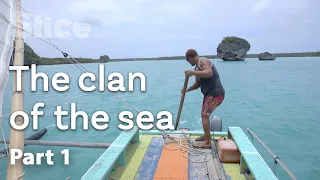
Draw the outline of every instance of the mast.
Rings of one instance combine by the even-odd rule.
[[[20,0],[16,0],[16,32],[15,45],[14,66],[24,66],[24,45],[23,34],[22,29],[23,31],[22,19],[21,8],[21,4]],[[15,70],[13,79],[14,79],[13,91],[11,112],[19,111],[23,111],[24,107],[24,93],[23,95],[24,87],[24,74],[22,70],[21,77],[22,88],[20,92],[17,91],[17,85],[16,87],[17,79],[17,74]],[[15,179],[19,180],[23,180],[24,166],[21,158],[20,160],[16,160],[15,164],[11,165],[9,160],[8,161],[7,176],[7,180],[11,180]],[[10,134],[10,149],[19,149],[24,153],[24,130],[18,131],[11,127]],[[22,125],[24,121],[23,117],[17,116],[15,119],[17,125]],[[8,159],[10,159],[10,154]]]

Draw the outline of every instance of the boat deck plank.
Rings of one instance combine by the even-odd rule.
[[[170,141],[169,139],[167,143],[166,141],[166,146],[170,149],[168,149],[163,146],[163,147],[160,159],[154,176],[154,180],[165,180],[163,179],[169,180],[167,179],[176,180],[188,180],[188,159],[182,156],[182,151],[178,150],[171,150],[179,147],[180,142],[168,142]],[[171,134],[172,137],[176,137],[177,139],[181,139],[185,137],[185,135],[173,135]],[[185,153],[185,156],[188,157],[188,153]],[[188,149],[188,145],[186,145],[187,150]],[[185,140],[184,143],[188,143]]]
[[[149,145],[148,149],[145,154],[138,170],[135,179],[138,180],[142,179],[147,180],[153,180],[154,178],[155,173],[157,169],[158,163],[161,155],[163,143],[162,145],[162,138],[160,137],[153,137]]]
[[[232,180],[246,180],[245,176],[239,173],[240,171],[240,167],[238,163],[223,163],[223,165],[226,175],[230,175],[228,176],[232,177]]]
[[[198,179],[205,180],[216,180],[218,176],[213,159],[213,157],[212,153],[210,149],[204,149],[204,150],[207,155],[208,156],[193,154],[194,153],[200,153],[198,152],[193,152],[195,151],[189,152],[189,159],[190,157],[189,166],[189,180],[200,180]],[[208,159],[209,157],[210,159],[210,160],[206,162],[203,162]]]
[[[130,162],[127,166],[122,169],[123,172],[120,177],[117,178],[117,180],[133,180],[135,177],[137,173],[139,167],[146,152],[151,141],[152,137],[153,136],[140,135],[140,142],[130,161]],[[131,148],[130,146],[129,148]],[[132,148],[134,148],[133,146]]]

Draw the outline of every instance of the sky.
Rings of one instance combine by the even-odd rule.
[[[248,53],[259,53],[268,51],[272,53],[289,52],[307,52],[320,50],[320,27],[319,12],[320,1],[316,0],[243,0],[239,1],[231,0],[122,0],[57,0],[53,1],[33,0],[22,0],[22,6],[26,13],[23,17],[25,30],[48,41],[47,37],[60,49],[74,57],[98,58],[102,55],[107,55],[111,58],[178,56],[184,56],[187,49],[192,48],[197,50],[200,55],[217,55],[217,47],[224,36],[238,36],[249,41],[251,48]],[[61,53],[53,47],[44,42],[25,33],[25,40],[34,50],[37,54],[43,57],[62,57]],[[47,35],[43,35],[39,27]]]

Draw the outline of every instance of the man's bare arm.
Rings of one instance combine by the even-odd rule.
[[[191,86],[189,88],[188,87],[186,91],[188,92],[194,90],[198,89],[200,86],[200,82],[199,78],[195,76],[195,83]]]
[[[211,63],[208,59],[204,59],[200,62],[200,66],[201,66],[203,70],[201,71],[194,71],[193,74],[198,77],[201,77],[208,78],[213,76],[212,67]]]

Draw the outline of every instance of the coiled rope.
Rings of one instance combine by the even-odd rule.
[[[163,139],[162,141],[165,148],[165,149],[172,150],[178,150],[182,151],[182,156],[190,161],[194,163],[204,163],[210,161],[211,158],[207,154],[207,153],[211,154],[213,152],[205,152],[204,150],[196,148],[194,148],[190,146],[192,144],[188,141],[192,140],[189,138],[179,138],[170,136],[166,131],[162,130],[160,130],[161,133],[163,137]],[[190,155],[195,156],[199,156],[204,155],[206,159],[202,160],[198,160],[200,161],[193,160],[193,159],[186,156],[185,153],[187,153]],[[177,144],[178,141],[178,147],[172,148],[168,147],[168,143],[169,145],[171,140],[171,143]],[[185,141],[187,141],[187,143],[182,143]],[[169,140],[169,143],[166,141]]]

